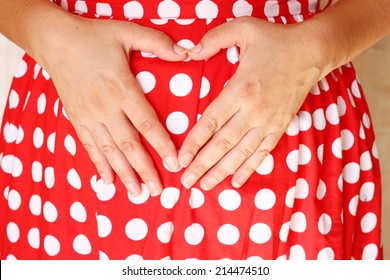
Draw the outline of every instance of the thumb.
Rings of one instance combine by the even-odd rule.
[[[238,44],[237,27],[234,21],[230,21],[208,31],[201,40],[198,44],[188,51],[188,55],[191,59],[196,60],[204,60],[209,58],[213,56],[218,53],[221,49],[225,49]]]
[[[125,41],[126,48],[134,50],[142,51],[152,53],[161,59],[168,61],[180,61],[186,59],[188,50],[178,45],[166,34],[160,31],[147,27],[145,27],[134,24],[131,29],[128,30],[128,34],[123,37],[127,37]]]

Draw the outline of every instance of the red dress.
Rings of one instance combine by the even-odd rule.
[[[351,63],[336,69],[314,86],[281,141],[241,189],[232,188],[229,177],[211,191],[205,192],[197,185],[189,191],[180,184],[181,171],[174,173],[167,171],[154,151],[147,146],[154,159],[165,188],[160,197],[151,197],[145,187],[140,197],[131,198],[118,178],[111,186],[103,183],[68,119],[49,76],[33,59],[26,55],[20,63],[12,85],[1,130],[0,149],[0,258],[5,259],[220,259],[382,259],[380,239],[380,219],[381,187],[378,157],[371,120],[362,91]],[[235,17],[250,15],[281,24],[291,24],[308,19],[319,12],[318,0],[163,0],[143,0],[133,1],[119,0],[93,1],[57,0],[63,8],[84,17],[129,20],[164,31],[176,41],[188,47],[198,42],[207,31]],[[207,61],[164,62],[146,53],[134,52],[131,64],[132,71],[178,148],[191,128],[208,105],[218,94],[234,72],[239,62],[237,47],[222,51]]]

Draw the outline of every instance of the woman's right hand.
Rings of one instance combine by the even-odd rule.
[[[78,17],[64,12],[66,20],[61,21],[56,32],[41,30],[37,31],[35,45],[31,54],[50,75],[55,85],[66,112],[81,141],[105,183],[113,183],[115,171],[133,197],[141,193],[141,187],[136,176],[136,172],[145,183],[152,196],[161,194],[162,186],[152,159],[141,143],[139,133],[143,135],[160,156],[169,169],[175,170],[179,167],[176,147],[148,101],[130,70],[129,64],[131,51],[138,50],[153,53],[159,58],[169,61],[179,61],[186,58],[185,49],[178,46],[164,33],[129,22],[109,20],[94,20]],[[49,17],[41,20],[50,25],[57,20]]]

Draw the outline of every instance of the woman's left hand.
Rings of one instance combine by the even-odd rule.
[[[219,95],[207,108],[200,119],[187,136],[179,152],[179,160],[182,166],[187,168],[181,178],[182,184],[189,189],[202,177],[200,184],[202,189],[210,190],[228,176],[233,174],[232,185],[237,188],[241,187],[259,166],[263,160],[275,147],[304,101],[312,86],[326,74],[324,59],[314,31],[304,23],[286,26],[267,22],[263,20],[249,17],[243,17],[223,24],[209,31],[202,39],[199,44],[188,52],[192,60],[204,60],[216,54],[221,50],[235,45],[240,48],[240,64],[227,85]]]

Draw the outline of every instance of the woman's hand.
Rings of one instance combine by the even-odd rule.
[[[245,17],[231,21],[209,31],[197,46],[188,52],[193,60],[204,60],[214,55],[223,49],[236,45],[240,48],[240,63],[237,70],[225,88],[203,113],[201,118],[188,134],[179,152],[179,161],[182,166],[187,168],[182,177],[182,184],[189,189],[197,180],[202,177],[200,184],[203,189],[210,190],[228,176],[233,174],[232,185],[237,188],[242,186],[264,159],[274,148],[304,101],[311,87],[324,75],[323,57],[318,47],[315,35],[304,23],[288,26],[278,25],[254,18]]]
[[[141,133],[161,157],[169,168],[174,170],[179,167],[176,148],[169,135],[159,120],[154,110],[147,100],[130,70],[129,63],[131,52],[137,50],[154,53],[159,58],[170,61],[179,61],[185,59],[184,49],[180,48],[164,33],[129,22],[106,20],[91,20],[67,14],[68,20],[63,22],[58,35],[41,32],[39,47],[34,57],[50,74],[69,118],[88,153],[105,183],[111,183],[114,178],[113,170],[125,185],[131,195],[135,196],[141,192],[141,187],[136,176],[136,172],[145,183],[151,195],[158,195],[163,189],[152,159],[141,143],[139,133]],[[48,23],[54,23],[52,18]]]

